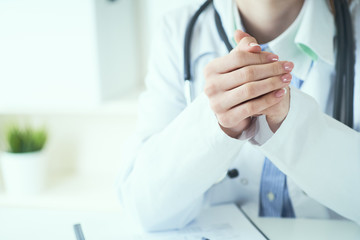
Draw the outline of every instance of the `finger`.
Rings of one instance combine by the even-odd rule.
[[[260,80],[287,73],[291,72],[294,66],[293,62],[283,61],[279,61],[281,62],[276,62],[264,64],[247,66],[234,71],[223,74],[220,75],[219,79],[224,90],[228,90],[232,89],[249,82]]]
[[[222,57],[216,59],[211,62],[210,66],[214,68],[216,73],[227,73],[249,65],[264,64],[278,61],[279,57],[277,55],[268,52],[252,53],[244,51],[234,51],[229,54]]]
[[[280,102],[286,94],[288,92],[284,89],[280,89],[269,93],[260,97],[236,106],[231,109],[224,114],[219,115],[218,118],[220,117],[222,122],[222,126],[226,127],[230,127],[235,126],[248,117],[253,116],[260,113],[266,109],[271,107]]]
[[[235,106],[245,102],[259,97],[273,91],[286,87],[290,84],[291,80],[291,74],[288,73],[283,75],[273,77],[258,81],[251,82],[238,87],[226,92],[223,97],[222,101],[218,101],[221,103],[221,108],[223,111],[227,111]]]
[[[282,101],[281,101],[272,107],[270,108],[264,109],[264,110],[260,112],[260,114],[265,115],[266,115],[272,118],[277,116],[281,114],[282,108],[281,106],[285,106],[283,105],[281,105],[285,102],[284,100],[290,97],[290,89],[288,85],[286,88],[285,86],[286,91],[284,95],[284,97],[282,97]],[[287,112],[289,107],[287,104]],[[278,89],[282,91],[284,90],[280,89]],[[276,107],[277,106],[278,106],[280,107]]]
[[[241,39],[238,44],[234,49],[234,50],[245,51],[256,53],[257,53],[261,52],[261,48],[257,41],[254,37],[250,36],[246,36]]]
[[[234,38],[237,44],[241,41],[241,39],[245,37],[249,37],[250,35],[245,32],[244,32],[240,30],[236,30],[234,33]]]

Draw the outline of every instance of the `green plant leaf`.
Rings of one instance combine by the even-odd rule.
[[[8,147],[8,151],[14,153],[22,153],[40,151],[44,146],[46,142],[47,138],[47,132],[45,128],[35,129],[29,127],[21,128],[18,126],[13,125],[7,130],[6,137]]]

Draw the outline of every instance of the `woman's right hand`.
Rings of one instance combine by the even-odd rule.
[[[228,55],[212,60],[204,69],[205,82],[205,87],[204,91],[210,100],[210,105],[216,116],[220,126],[225,133],[231,137],[238,138],[242,133],[246,129],[251,125],[251,116],[256,116],[265,110],[280,102],[285,94],[284,88],[290,84],[291,78],[291,72],[294,66],[293,63],[285,61],[278,61],[278,56],[274,54],[266,52],[262,52],[260,47],[255,39],[247,34],[240,31],[235,31],[235,38],[238,44]]]

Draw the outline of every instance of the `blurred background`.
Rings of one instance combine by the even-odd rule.
[[[0,124],[1,154],[0,177],[0,207],[36,207],[62,209],[89,209],[110,210],[119,209],[115,186],[115,181],[122,167],[122,145],[135,129],[137,110],[137,97],[144,88],[144,80],[151,41],[158,22],[164,12],[199,0],[20,0],[0,0]],[[33,128],[45,127],[47,136],[42,152],[42,167],[32,166],[14,166],[24,164],[4,157],[9,150],[9,126],[27,126]],[[44,172],[45,178],[34,184],[44,185],[35,191],[25,191],[31,189],[30,183]],[[27,155],[24,153],[11,153],[12,158]]]

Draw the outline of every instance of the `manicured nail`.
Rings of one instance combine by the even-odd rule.
[[[291,62],[285,62],[283,65],[284,69],[289,72],[294,68],[294,64]]]
[[[278,56],[274,54],[270,54],[268,57],[269,61],[275,62],[279,60],[279,57]]]
[[[275,92],[275,96],[278,98],[279,98],[285,95],[287,92],[286,88],[283,88]]]
[[[249,46],[252,47],[257,46],[261,46],[259,44],[255,43],[249,43]]]
[[[284,75],[281,77],[282,82],[287,83],[291,82],[292,76],[292,75],[288,73]]]

